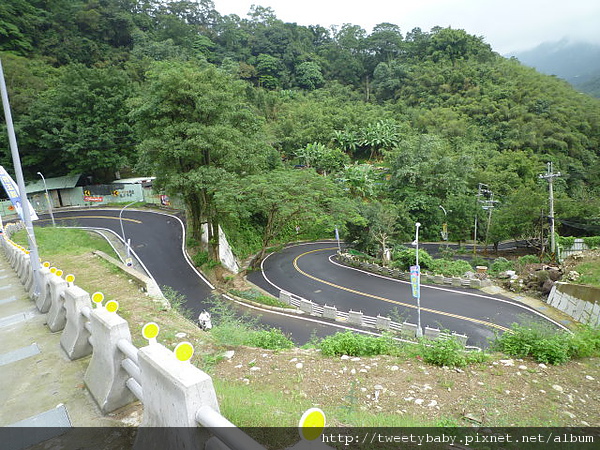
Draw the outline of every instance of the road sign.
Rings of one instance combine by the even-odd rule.
[[[420,297],[420,266],[411,266],[410,269],[410,277],[413,297],[418,298]]]
[[[99,196],[84,196],[84,201],[89,202],[101,202],[104,200],[103,197]]]

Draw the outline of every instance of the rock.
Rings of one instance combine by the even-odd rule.
[[[390,369],[392,371],[398,371],[399,369],[399,367],[395,365],[393,366],[391,366]]]
[[[293,363],[294,362],[298,361],[298,359],[296,358],[292,358],[289,362]]]
[[[221,355],[226,359],[232,359],[235,353],[235,351],[231,350],[225,352]]]
[[[438,402],[436,400],[432,400],[427,406],[428,407],[434,407],[438,405]]]
[[[357,374],[356,373],[356,369],[351,369],[350,373],[353,375]]]
[[[342,355],[341,358],[343,360],[347,360],[351,358],[347,355]]]
[[[176,338],[181,339],[185,338],[187,335],[187,334],[183,332],[179,332],[175,334]]]
[[[303,367],[303,363],[300,362],[295,365],[296,369],[302,369]]]
[[[539,365],[538,363],[538,367],[542,369],[547,369],[547,367],[544,363],[540,363]]]
[[[550,293],[555,283],[552,279],[548,279],[544,281],[541,287],[541,290],[542,294],[546,295]]]
[[[358,357],[355,357],[350,360],[352,361],[356,361],[354,362],[359,361],[362,359]]]
[[[594,381],[595,380],[592,376],[588,375],[586,375],[585,378],[590,381]]]
[[[562,393],[563,391],[564,393],[564,390],[562,386],[558,385],[553,385],[552,388],[557,391]]]
[[[260,367],[256,366],[252,367],[251,366],[250,371],[260,371],[261,369]]]
[[[505,366],[514,366],[514,361],[511,359],[507,359],[509,360],[499,360],[499,362]]]
[[[569,411],[563,411],[564,414],[568,416],[572,419],[575,419],[576,417],[577,416]]]
[[[415,402],[416,403],[414,404],[421,405],[425,402],[424,401],[423,399],[416,399]]]
[[[576,281],[580,278],[580,274],[578,272],[574,271],[569,271],[567,275],[566,276],[567,281]]]

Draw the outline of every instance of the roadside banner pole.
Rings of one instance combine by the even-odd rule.
[[[32,222],[31,214],[27,197],[21,163],[12,118],[6,85],[1,60],[0,61],[0,88],[8,135],[10,145],[14,168],[20,195],[22,208],[23,218],[27,232],[29,244],[30,259],[33,275],[33,294],[36,299],[40,291],[39,278],[40,261],[34,232]]]
[[[419,254],[419,228],[421,225],[418,221],[415,225],[416,227],[415,240],[412,244],[416,246],[415,259],[416,265],[410,267],[410,275],[413,295],[417,300],[417,324],[416,337],[420,339],[423,335],[423,331],[421,325],[421,318],[420,295],[420,277]]]

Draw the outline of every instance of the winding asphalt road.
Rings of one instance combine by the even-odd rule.
[[[276,296],[281,289],[321,304],[328,304],[346,312],[350,310],[359,311],[371,316],[391,316],[397,321],[417,322],[417,305],[409,282],[391,279],[341,265],[334,259],[337,249],[334,242],[322,242],[289,246],[280,252],[269,255],[263,262],[262,271],[251,274],[248,279]],[[493,338],[495,333],[505,331],[514,323],[548,322],[555,326],[557,324],[526,305],[499,295],[486,295],[474,289],[421,285],[421,323],[423,328],[427,326],[454,331],[469,336],[468,344],[483,347],[488,346],[488,339]]]
[[[371,316],[390,315],[396,320],[417,323],[416,300],[412,297],[410,283],[382,277],[339,265],[333,258],[337,249],[332,241],[289,246],[280,252],[269,255],[263,263],[263,270],[248,274],[248,279],[277,297],[282,289],[318,303],[332,305],[343,311],[356,310]],[[159,286],[169,286],[185,297],[185,306],[197,316],[203,309],[210,307],[207,299],[212,296],[213,287],[190,263],[184,250],[185,230],[181,218],[171,214],[128,209],[123,211],[119,220],[120,209],[55,211],[55,218],[59,226],[91,227],[107,229],[130,240],[133,251]],[[477,291],[465,289],[454,289],[421,285],[421,325],[454,331],[469,336],[469,344],[485,348],[495,332],[503,332],[513,323],[548,320],[534,310],[509,299],[498,296],[483,295]],[[306,316],[240,307],[254,316],[259,316],[261,324],[281,329],[300,345],[309,341],[312,336],[324,337],[348,327],[333,322]],[[38,225],[47,225],[49,221],[42,215]]]
[[[93,228],[110,230],[122,238],[122,230],[129,240],[132,250],[145,267],[148,275],[152,277],[160,287],[168,286],[185,297],[185,307],[193,312],[195,318],[203,310],[213,305],[206,300],[212,296],[214,287],[197,271],[189,261],[183,247],[185,240],[185,228],[182,220],[175,215],[165,213],[125,209],[119,219],[120,209],[91,209],[86,210],[55,211],[54,215],[58,226]],[[302,345],[309,341],[312,336],[324,337],[341,330],[341,325],[310,317],[239,306],[239,313],[248,313],[258,318],[264,326],[279,328],[297,344]],[[40,220],[35,222],[35,226],[47,226],[51,223],[48,216],[40,214]]]

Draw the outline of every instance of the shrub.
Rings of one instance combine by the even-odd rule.
[[[584,357],[597,355],[600,351],[600,330],[586,327],[572,334],[564,331],[557,331],[549,327],[538,323],[527,326],[514,324],[511,328],[511,332],[506,332],[495,340],[491,347],[514,357],[532,356],[537,362],[553,364],[562,364],[575,357]]]
[[[496,275],[499,273],[514,269],[514,265],[512,261],[510,261],[502,257],[498,257],[500,258],[495,259],[491,265],[489,269],[489,273]]]
[[[248,341],[245,345],[274,350],[294,348],[294,344],[280,329],[270,328],[271,329],[257,330],[250,334]]]
[[[420,352],[424,362],[438,366],[458,367],[462,367],[466,365],[467,361],[464,354],[464,349],[455,339],[438,339],[434,341],[425,341],[421,343]]]
[[[432,341],[421,341],[419,350],[424,362],[438,366],[457,367],[463,367],[469,364],[483,361],[488,357],[482,352],[467,352],[461,344],[454,338],[449,338],[445,339],[439,339]]]
[[[385,354],[394,354],[396,347],[391,338],[387,336],[379,337],[371,336],[348,331],[344,332],[339,332],[323,339],[317,346],[325,356],[339,356],[343,355],[354,356],[371,356]]]
[[[588,247],[590,249],[596,249],[600,248],[600,236],[594,236],[592,237],[585,237],[583,238],[584,242]]]
[[[569,344],[569,350],[572,357],[577,358],[596,356],[600,351],[600,329],[595,329],[589,326],[584,326],[575,332],[571,337]]]
[[[472,269],[471,265],[467,261],[461,260],[434,259],[431,263],[429,269],[432,273],[436,274],[440,274],[450,276],[461,276]]]
[[[392,267],[395,267],[405,271],[409,270],[410,266],[415,265],[416,261],[416,249],[410,248],[406,248],[394,251],[392,257],[393,260],[391,264]],[[433,258],[424,250],[419,249],[419,264],[421,268],[429,268],[433,260]]]
[[[481,257],[477,256],[470,260],[470,266],[471,264],[472,268],[476,268],[478,266],[486,266],[488,265],[488,261]]]
[[[524,255],[526,256],[519,257],[518,260],[519,264],[523,265],[540,263],[540,260],[538,256],[534,255]]]

